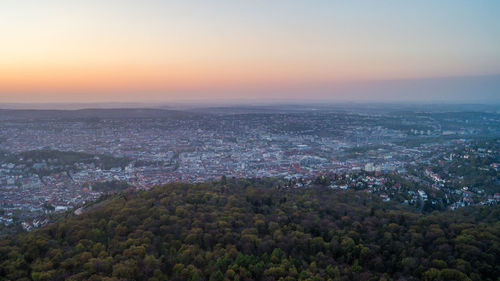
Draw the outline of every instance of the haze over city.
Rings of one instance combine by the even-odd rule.
[[[499,1],[400,1],[204,1],[62,1],[1,1],[0,6],[0,33],[2,37],[0,48],[0,103],[104,102],[243,101],[375,101],[460,102],[490,103],[500,101],[500,22],[498,18]]]

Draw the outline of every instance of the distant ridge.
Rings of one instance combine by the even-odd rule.
[[[139,108],[116,108],[114,109],[90,109],[68,110],[43,110],[21,109],[0,109],[0,119],[4,120],[25,119],[29,120],[36,119],[43,119],[68,118],[72,119],[87,118],[98,118],[121,119],[156,118],[184,118],[196,116],[198,114],[175,110]]]

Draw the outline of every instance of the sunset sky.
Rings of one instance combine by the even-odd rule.
[[[137,102],[195,100],[318,100],[415,101],[474,101],[484,102],[500,100],[500,1],[429,1],[415,1],[255,0],[198,1],[66,0],[2,0],[0,6],[0,102]]]

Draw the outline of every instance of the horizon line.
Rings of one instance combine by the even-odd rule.
[[[480,106],[491,107],[500,106],[500,101],[486,102],[462,101],[382,101],[350,100],[289,100],[291,99],[253,101],[255,100],[237,101],[225,99],[217,101],[197,100],[170,101],[156,102],[122,102],[118,101],[98,102],[0,102],[0,110],[58,110],[62,111],[83,110],[89,110],[96,109],[100,110],[113,109],[146,109],[169,110],[196,108],[220,108],[242,107],[291,106],[318,106],[322,107],[339,106],[373,105],[386,106],[396,105],[415,106]]]

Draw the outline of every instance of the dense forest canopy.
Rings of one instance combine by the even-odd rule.
[[[256,280],[500,280],[500,208],[496,206],[463,208],[453,211],[419,214],[394,203],[387,203],[365,192],[355,191],[338,191],[326,188],[289,189],[275,188],[272,182],[224,179],[220,182],[197,184],[170,184],[147,191],[126,192],[99,203],[99,207],[89,208],[80,216],[68,213],[67,217],[33,232],[20,234],[0,240],[0,280]]]

